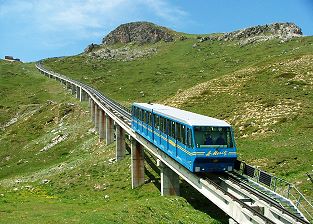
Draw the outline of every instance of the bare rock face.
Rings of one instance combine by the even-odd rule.
[[[134,22],[123,24],[119,26],[105,37],[103,39],[102,44],[109,45],[117,43],[129,43],[131,42],[140,44],[151,43],[155,43],[162,40],[166,42],[170,42],[174,40],[173,36],[170,32],[170,30],[164,27],[158,26],[152,23],[146,22]]]
[[[297,37],[301,36],[302,34],[301,28],[293,23],[274,23],[272,24],[260,25],[240,30],[223,34],[216,36],[210,36],[204,37],[199,40],[201,42],[208,40],[232,41],[239,41],[240,44],[246,44],[270,40],[276,38],[280,39],[284,41]]]
[[[139,58],[147,58],[157,53],[157,49],[155,48],[148,47],[142,48],[133,48],[128,46],[124,46],[119,48],[111,48],[111,47],[106,45],[106,46],[88,53],[87,56],[88,56],[94,59],[103,60],[127,61],[131,61],[135,60]]]
[[[98,44],[93,44],[93,43],[89,45],[84,49],[85,54],[86,53],[87,53],[91,52],[96,49],[100,47]]]

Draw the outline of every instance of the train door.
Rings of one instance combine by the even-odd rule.
[[[170,120],[168,120],[168,153],[174,157],[175,157],[176,151],[175,134],[175,122],[174,122]]]
[[[144,109],[143,112],[143,135],[147,137],[147,125],[146,121],[147,113]]]
[[[175,130],[176,136],[175,141],[176,139],[176,157],[179,158],[180,158],[180,153],[181,155],[180,150],[180,146],[179,142],[180,134],[180,125],[179,123],[175,123]]]
[[[177,151],[176,156],[178,160],[182,161],[183,165],[185,163],[186,159],[186,153],[188,153],[188,151],[186,149],[186,145],[184,144],[185,140],[185,132],[186,126],[184,124],[176,123],[176,133],[177,147]]]
[[[138,124],[139,110],[137,107],[134,107],[134,109],[135,119],[133,119],[137,122],[134,122],[135,129],[138,130]]]
[[[153,135],[152,120],[152,114],[151,112],[147,112],[148,117],[146,118],[148,119],[147,123],[148,123],[147,127],[148,139],[151,141],[153,141]]]
[[[185,138],[184,143],[185,141],[186,155],[185,162],[187,167],[191,168],[190,166],[192,163],[192,158],[193,158],[192,154],[194,151],[192,147],[192,133],[190,127],[186,126],[185,129]]]
[[[141,110],[139,107],[137,113],[138,113],[137,120],[137,130],[140,134],[141,132]]]
[[[189,152],[187,148],[185,143],[186,141],[186,126],[183,124],[181,124],[180,127],[180,133],[179,140],[180,146],[182,149],[180,152],[180,157],[185,164],[187,158],[189,154]]]
[[[139,127],[141,135],[142,134],[144,134],[143,130],[144,130],[143,126],[143,122],[144,110],[142,109],[140,109],[140,127]]]
[[[173,124],[172,129],[173,127],[173,131],[174,137],[173,135],[174,139],[174,156],[177,157],[177,149],[178,151],[177,146],[177,136],[176,127],[177,123],[176,122],[172,122]]]
[[[169,149],[169,127],[170,121],[167,119],[165,119],[165,132],[166,136],[165,137],[166,139],[165,148],[167,152]]]
[[[159,115],[154,114],[154,140],[155,146],[156,144],[159,148],[160,146],[160,137],[161,139],[160,134],[160,119]]]
[[[161,133],[160,138],[161,136],[160,143],[161,147],[163,150],[167,150],[167,141],[166,126],[166,118],[162,117],[160,117],[160,135]]]
[[[154,135],[155,128],[154,127],[154,123],[155,123],[153,110],[152,109],[151,118],[151,132],[152,136],[151,140],[154,144],[155,133]]]

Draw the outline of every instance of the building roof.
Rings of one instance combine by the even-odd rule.
[[[201,126],[226,127],[230,127],[230,124],[229,124],[223,120],[218,119],[202,115],[187,111],[168,106],[163,105],[159,104],[137,103],[135,103],[132,105],[143,108],[149,111],[152,111],[159,114],[190,125],[191,126]]]

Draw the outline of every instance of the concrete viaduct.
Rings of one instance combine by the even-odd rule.
[[[181,178],[187,182],[221,209],[230,217],[229,223],[275,223],[279,224],[300,223],[310,224],[307,220],[292,214],[268,198],[266,199],[255,192],[248,191],[236,184],[226,179],[221,178],[217,181],[213,181],[199,176],[189,171],[141,136],[132,131],[130,126],[131,118],[130,111],[126,108],[110,99],[91,87],[62,75],[48,70],[39,62],[36,65],[37,69],[44,75],[50,78],[55,79],[65,85],[67,89],[81,101],[89,101],[90,112],[95,129],[99,136],[99,141],[104,141],[108,145],[116,141],[116,160],[119,161],[124,158],[126,149],[125,139],[128,135],[131,145],[131,180],[132,188],[135,188],[145,183],[144,174],[144,150],[146,150],[157,159],[157,164],[160,170],[161,176],[161,195],[179,195],[179,179]]]

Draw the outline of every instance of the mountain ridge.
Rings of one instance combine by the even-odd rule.
[[[201,42],[209,40],[230,41],[238,41],[242,45],[252,43],[265,41],[270,40],[275,38],[280,40],[285,41],[289,40],[293,38],[302,36],[302,32],[301,28],[294,23],[287,22],[285,23],[276,23],[261,25],[254,26],[242,29],[235,31],[225,33],[221,35],[207,36],[200,39],[200,43]]]
[[[153,44],[160,41],[169,42],[179,40],[183,41],[191,34],[184,35],[176,31],[174,31],[166,27],[160,26],[150,22],[142,21],[140,22],[133,22],[121,24],[102,39],[101,45],[92,43],[85,48],[84,52],[87,53],[91,52],[102,46],[108,46],[116,44],[124,44],[133,43],[142,45],[143,44]],[[214,40],[223,41],[239,41],[241,45],[270,40],[275,38],[284,41],[289,40],[293,38],[302,36],[302,29],[294,23],[290,22],[275,22],[277,23],[253,26],[235,31],[216,34],[211,34],[204,36],[199,36],[193,35],[194,37],[199,39],[199,42]]]

